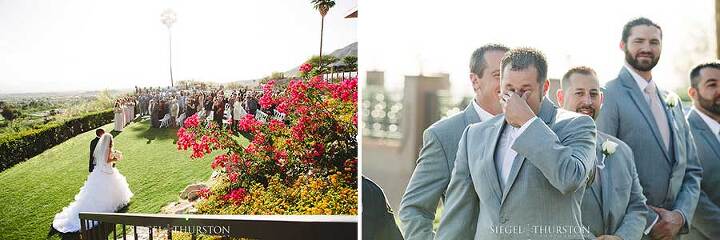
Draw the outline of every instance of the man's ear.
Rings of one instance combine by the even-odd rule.
[[[694,100],[695,100],[697,96],[696,97],[697,93],[697,89],[692,87],[692,86],[688,88],[688,94],[694,102]]]
[[[619,44],[619,46],[620,50],[624,51],[625,49],[625,42],[621,40]]]
[[[473,88],[474,91],[475,89],[475,88],[478,82],[478,77],[477,75],[473,73],[469,73],[469,77],[471,84],[471,85]]]
[[[564,94],[563,89],[558,89],[556,93],[556,98],[559,106],[563,106],[564,104]]]
[[[545,96],[546,95],[550,87],[550,81],[546,79],[544,82],[543,88],[543,92]]]

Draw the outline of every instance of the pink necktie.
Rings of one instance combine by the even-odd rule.
[[[658,95],[656,93],[656,85],[651,83],[652,84],[648,84],[644,90],[647,95],[649,95],[648,102],[650,106],[651,111],[653,115],[662,137],[666,152],[669,148],[669,144],[670,137],[669,126],[667,118],[662,106],[663,103],[660,103]]]

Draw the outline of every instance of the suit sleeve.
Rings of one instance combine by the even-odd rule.
[[[606,96],[600,112],[599,113],[596,120],[597,130],[608,134],[615,137],[618,137],[619,125],[620,124],[618,108],[616,103],[613,97]]]
[[[676,118],[684,127],[685,131],[685,143],[687,164],[682,184],[673,207],[676,210],[680,210],[685,218],[685,225],[681,228],[680,233],[688,233],[698,202],[700,195],[700,184],[702,176],[702,169],[698,158],[694,139],[691,133],[690,133],[688,124],[684,117]],[[682,109],[682,106],[678,105],[675,111],[677,115],[677,108]],[[683,110],[679,110],[681,114]]]
[[[693,230],[697,230],[702,233],[702,235],[708,236],[712,238],[720,237],[720,228],[717,227],[720,226],[720,206],[712,202],[712,200],[703,192],[701,192],[698,203],[698,209],[695,213],[693,225]]]
[[[445,204],[436,239],[474,239],[477,225],[477,218],[479,214],[479,200],[477,195],[474,190],[474,187],[468,163],[467,144],[467,136],[470,126],[465,129],[459,144],[455,164],[447,191],[447,195],[445,200]]]
[[[564,194],[571,193],[586,186],[592,167],[595,163],[595,150],[596,128],[591,118],[587,116],[581,116],[571,120],[564,130],[569,134],[561,140],[541,119],[536,118],[517,138],[511,148],[524,157],[540,170],[548,181],[559,191]],[[538,144],[541,140],[542,144]]]
[[[642,186],[640,184],[633,156],[632,151],[628,146],[623,144],[624,151],[628,168],[628,174],[631,176],[632,182],[629,202],[622,222],[614,235],[621,237],[623,239],[641,239],[646,228],[647,214],[646,199],[642,192],[643,192]]]
[[[416,167],[404,194],[401,201],[399,215],[403,227],[405,239],[433,239],[433,223],[437,206],[448,184],[450,177],[450,171],[442,145],[434,132],[430,128],[423,133],[423,147],[420,152]]]

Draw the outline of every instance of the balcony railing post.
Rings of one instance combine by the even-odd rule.
[[[172,239],[172,229],[170,224],[167,224],[168,238],[168,239]]]
[[[84,219],[80,219],[81,226],[80,233],[83,239],[87,239],[87,235],[85,234],[86,230],[86,225],[85,221],[87,220]]]

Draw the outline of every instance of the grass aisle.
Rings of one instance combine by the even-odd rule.
[[[37,239],[44,238],[55,215],[71,202],[88,176],[89,144],[94,137],[94,130],[83,133],[28,160],[0,173],[0,239]],[[134,196],[128,209],[128,213],[157,213],[167,203],[177,200],[179,191],[189,184],[206,180],[211,175],[210,162],[213,156],[207,156],[203,159],[189,160],[189,153],[177,150],[175,143],[176,129],[150,129],[148,120],[133,122],[115,137],[114,148],[124,153],[124,159],[115,166],[127,179]],[[109,124],[102,127],[107,130],[111,130],[113,125]]]

